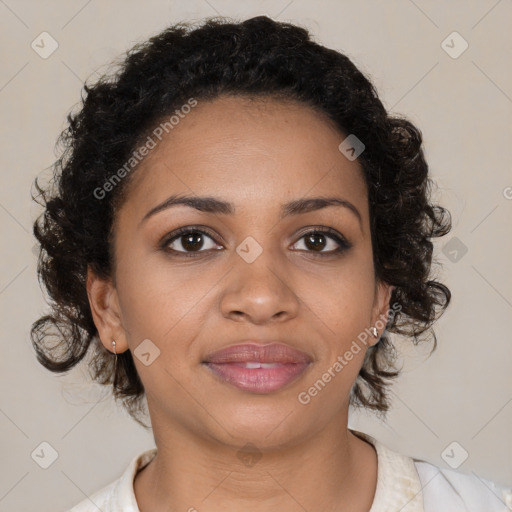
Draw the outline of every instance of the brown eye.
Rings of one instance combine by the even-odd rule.
[[[217,248],[218,246],[212,236],[205,232],[197,229],[185,228],[181,228],[181,229],[171,234],[171,237],[166,240],[163,244],[163,249],[169,252],[179,253],[186,256],[191,255],[194,253],[202,253]]]
[[[181,246],[187,251],[195,251],[199,250],[203,247],[204,243],[204,234],[197,232],[192,232],[185,235],[181,235],[177,240],[181,242]]]
[[[351,245],[340,235],[335,231],[330,229],[326,230],[315,229],[303,235],[295,245],[304,240],[305,249],[299,248],[295,250],[303,250],[314,253],[323,254],[332,254],[342,252],[351,247]]]
[[[305,244],[307,248],[315,251],[318,250],[323,250],[327,245],[327,238],[324,234],[316,233],[311,233],[304,237]]]

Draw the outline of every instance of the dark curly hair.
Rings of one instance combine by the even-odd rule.
[[[79,363],[93,345],[89,366],[92,378],[102,384],[112,384],[114,394],[137,422],[145,393],[129,350],[118,355],[117,369],[114,373],[114,356],[101,345],[90,309],[86,288],[88,266],[100,277],[113,278],[115,267],[112,239],[116,209],[124,202],[134,170],[99,201],[96,193],[118,171],[153,128],[192,98],[206,100],[226,95],[263,96],[300,102],[329,117],[343,134],[355,134],[367,147],[358,158],[367,183],[375,277],[394,286],[390,301],[396,313],[388,318],[386,328],[378,343],[369,348],[350,396],[350,404],[384,414],[389,408],[388,381],[400,373],[393,364],[396,353],[386,331],[412,337],[413,344],[433,333],[434,350],[438,344],[431,326],[444,311],[452,298],[449,288],[430,277],[433,253],[432,238],[445,235],[452,228],[449,211],[430,202],[432,184],[422,148],[422,133],[404,117],[388,115],[369,79],[344,54],[314,43],[306,29],[260,16],[241,22],[219,18],[208,19],[198,26],[180,22],[130,49],[111,75],[104,75],[91,85],[85,84],[80,109],[67,115],[68,124],[57,141],[64,147],[53,167],[54,187],[43,188],[35,179],[35,186],[44,210],[35,222],[33,232],[40,244],[38,275],[50,296],[51,312],[32,324],[31,337],[39,362],[52,372],[65,372]]]

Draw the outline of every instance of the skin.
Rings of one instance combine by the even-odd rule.
[[[134,489],[141,512],[179,511],[300,511],[307,510],[368,512],[374,499],[377,477],[377,457],[373,447],[347,430],[349,394],[364,360],[365,346],[306,406],[298,402],[297,395],[314,384],[363,331],[387,315],[392,287],[376,281],[373,266],[367,190],[358,160],[349,161],[337,148],[345,136],[326,117],[304,105],[280,100],[224,97],[208,102],[200,102],[145,159],[131,177],[126,200],[115,215],[115,280],[104,280],[89,272],[87,286],[93,317],[103,344],[109,351],[114,338],[117,352],[133,351],[147,338],[160,350],[160,355],[148,366],[133,357],[145,388],[158,453],[154,460],[135,476]],[[243,391],[219,379],[201,364],[208,352],[247,340],[279,340],[311,355],[313,362],[298,379],[275,392],[261,395]],[[207,213],[182,205],[163,210],[140,223],[147,212],[174,194],[208,195],[233,203],[236,215]],[[167,252],[158,245],[177,228],[200,225],[210,229],[190,259]],[[347,207],[333,206],[280,219],[280,204],[300,198],[336,196],[348,201],[359,211],[361,220]],[[353,245],[338,255],[330,251],[339,247],[335,239],[320,237],[318,248],[307,246],[305,234],[315,227],[333,228]],[[235,250],[247,236],[253,237],[264,251],[249,264]],[[249,442],[256,446],[262,457],[253,464],[244,464],[237,452]],[[183,236],[166,245],[184,254]],[[369,336],[368,346],[378,341]]]

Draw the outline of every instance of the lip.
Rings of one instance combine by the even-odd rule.
[[[308,354],[281,343],[271,343],[261,344],[257,342],[251,342],[227,347],[209,354],[203,363],[208,368],[218,377],[224,381],[240,389],[254,393],[265,394],[280,389],[296,379],[302,374],[312,362],[312,358]]]

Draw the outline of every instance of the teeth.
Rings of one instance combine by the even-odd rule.
[[[273,368],[277,367],[282,365],[279,363],[268,363],[252,362],[248,362],[244,364],[245,368],[247,368],[251,369],[262,368],[266,369]]]

